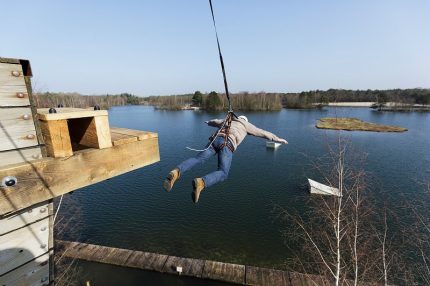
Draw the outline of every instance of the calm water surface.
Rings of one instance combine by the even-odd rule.
[[[336,137],[339,132],[315,129],[316,120],[322,117],[337,116],[356,117],[370,122],[403,126],[410,130],[402,133],[340,132],[351,139],[354,149],[368,154],[366,169],[382,188],[375,188],[377,201],[398,200],[405,195],[413,196],[424,191],[416,181],[428,178],[430,173],[430,113],[380,113],[367,108],[328,108],[324,110],[284,110],[277,112],[265,112],[245,113],[251,122],[288,140],[289,144],[274,151],[265,148],[265,140],[248,136],[234,154],[230,175],[228,180],[203,192],[197,206],[191,200],[191,182],[194,177],[201,176],[216,168],[216,159],[185,174],[169,194],[162,189],[162,183],[168,172],[180,162],[196,153],[185,149],[186,146],[202,148],[214,129],[205,125],[204,121],[214,118],[223,118],[223,113],[213,114],[205,112],[181,111],[159,111],[143,106],[113,107],[110,111],[110,126],[131,128],[158,132],[161,158],[160,162],[75,192],[69,196],[60,213],[76,217],[77,224],[75,231],[65,234],[65,238],[105,245],[174,255],[280,268],[291,255],[285,246],[282,234],[283,226],[273,211],[276,204],[289,209],[304,209],[307,196],[307,177],[321,179],[312,166],[312,159],[326,154],[327,141]]]

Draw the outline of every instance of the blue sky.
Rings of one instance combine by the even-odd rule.
[[[208,0],[103,1],[26,0],[22,1],[2,1],[0,23],[2,34],[0,41],[0,57],[28,58],[31,62],[34,74],[33,82],[37,91],[59,91],[92,94],[130,92],[141,96],[184,93],[196,91],[224,91]],[[231,91],[295,92],[304,90],[336,88],[355,89],[372,89],[430,87],[430,1],[418,0],[329,0],[325,1],[307,0],[213,0],[218,28]]]

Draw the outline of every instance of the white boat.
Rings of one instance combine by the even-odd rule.
[[[266,141],[266,146],[267,148],[271,148],[275,149],[279,147],[280,145],[281,147],[281,143],[276,142],[272,141]]]
[[[340,197],[340,192],[338,188],[331,187],[320,183],[315,181],[308,178],[308,179],[310,186],[310,193],[313,194],[332,195]]]

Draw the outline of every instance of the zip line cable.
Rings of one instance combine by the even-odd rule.
[[[229,93],[227,80],[224,63],[218,36],[215,18],[213,9],[212,0],[209,0],[209,3],[211,11],[213,23],[214,28],[216,37],[218,50],[219,54],[220,63],[221,65],[224,83],[225,90],[226,96],[228,100],[229,108],[229,112],[233,112],[230,100],[230,95]]]
[[[212,139],[205,149],[199,150],[200,149],[195,149],[188,147],[185,148],[192,151],[200,152],[208,150],[219,134],[224,128],[225,127],[229,129],[230,126],[226,126],[226,123],[231,122],[230,117],[233,116],[237,118],[233,111],[230,99],[230,95],[229,93],[227,80],[223,58],[219,40],[214,13],[213,9],[212,0],[209,0],[209,4],[210,6],[213,23],[214,28],[216,37],[217,44],[219,56],[221,66],[223,77],[225,91],[228,102],[228,113],[221,126],[214,136],[212,136]]]

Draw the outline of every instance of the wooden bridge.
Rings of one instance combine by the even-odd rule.
[[[183,275],[198,278],[216,280],[244,285],[253,285],[294,286],[332,285],[333,283],[327,279],[321,276],[291,272],[265,268],[198,259],[178,257],[168,255],[102,246],[77,242],[60,241],[56,241],[56,250],[66,257],[120,266],[160,272],[173,275]]]

